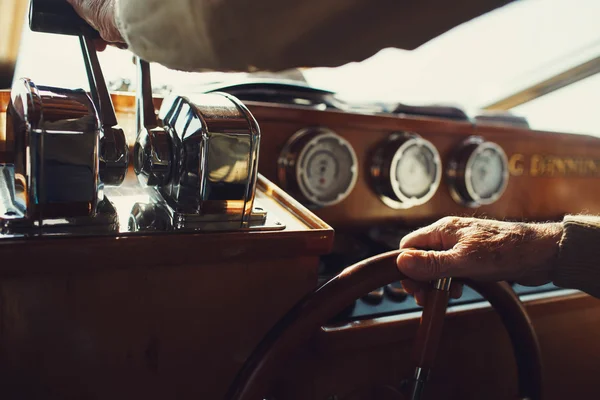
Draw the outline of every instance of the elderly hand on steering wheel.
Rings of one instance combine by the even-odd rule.
[[[444,277],[468,278],[484,281],[495,281],[506,280],[529,286],[536,286],[550,282],[551,269],[557,256],[562,233],[562,223],[527,224],[470,218],[446,217],[431,225],[415,231],[403,238],[400,244],[400,249],[407,249],[397,258],[397,265],[401,272],[413,279],[403,281],[403,286],[409,294],[414,295],[418,304],[423,304],[425,292],[424,281],[429,281]],[[454,283],[451,289],[451,297],[458,298],[462,293],[462,285]]]

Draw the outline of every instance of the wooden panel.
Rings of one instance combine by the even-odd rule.
[[[28,0],[0,0],[0,89],[9,88],[13,77],[15,63],[16,63],[25,16],[28,4]]]
[[[45,275],[32,275],[1,279],[0,284],[2,334],[0,338],[0,384],[3,399],[42,398],[81,399],[109,399],[222,398],[237,370],[268,329],[302,296],[316,285],[317,257],[289,257],[250,258],[234,262],[217,262],[199,267],[191,256],[188,265],[168,265],[146,269],[102,270],[90,272]],[[95,261],[78,258],[82,264]],[[194,258],[202,259],[202,252]]]

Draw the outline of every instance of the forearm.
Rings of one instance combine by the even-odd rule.
[[[558,256],[551,275],[552,280],[557,286],[582,290],[600,299],[600,217],[590,216],[566,216],[563,221],[563,233],[559,245]]]

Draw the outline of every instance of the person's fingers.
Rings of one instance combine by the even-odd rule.
[[[414,281],[412,280],[407,279],[400,282],[402,286],[406,291],[409,295],[414,296],[414,293],[419,290],[423,289],[427,283]]]
[[[455,251],[451,250],[447,251],[434,251],[412,250],[407,250],[400,254],[397,259],[397,267],[401,272],[410,278],[419,281],[428,281],[451,276],[456,269],[456,256]]]
[[[433,224],[412,232],[401,239],[400,244],[400,249],[414,248],[428,250],[447,250],[451,248],[457,243],[458,239],[457,231],[463,226],[465,220],[455,217],[446,217]]]
[[[441,249],[442,245],[442,238],[436,225],[432,225],[414,231],[405,236],[401,239],[399,248],[402,249],[412,248],[429,249]]]
[[[85,20],[91,27],[98,31],[101,37],[108,43],[124,43],[124,40],[118,28],[115,16],[115,0],[67,0],[81,18]]]
[[[417,304],[417,305],[422,306],[424,306],[425,303],[426,291],[425,289],[420,289],[415,292],[414,297]]]
[[[401,281],[401,283],[404,290],[410,295],[414,295],[415,290],[417,290],[417,287],[414,281],[406,280]]]
[[[457,299],[461,297],[463,292],[463,284],[461,283],[456,282],[452,282],[450,289],[450,297],[454,299]]]
[[[101,52],[105,50],[107,46],[107,44],[104,40],[100,39],[96,39],[95,41],[94,39],[94,44],[96,51]]]
[[[118,48],[122,50],[124,50],[128,49],[128,45],[125,43],[116,42],[114,43],[109,43],[113,46]]]

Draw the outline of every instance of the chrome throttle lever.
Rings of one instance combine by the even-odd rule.
[[[92,100],[98,111],[101,126],[100,149],[99,156],[101,181],[107,185],[120,185],[125,177],[128,165],[129,151],[124,131],[118,124],[116,115],[110,94],[107,88],[92,39],[85,35],[80,35],[80,43],[88,78]]]
[[[81,48],[90,88],[90,95],[98,113],[101,129],[101,134],[99,140],[99,172],[101,181],[107,185],[120,185],[124,179],[127,171],[129,152],[124,132],[118,125],[115,110],[98,59],[93,39],[100,37],[98,32],[77,15],[74,9],[65,0],[31,0],[29,19],[30,28],[34,31],[40,32],[72,35],[79,36]]]
[[[161,186],[169,183],[172,175],[173,151],[170,135],[158,122],[153,102],[150,67],[149,63],[139,58],[136,58],[138,74],[138,86],[136,94],[137,120],[137,137],[134,149],[134,170],[138,177],[139,182],[144,186]]]

